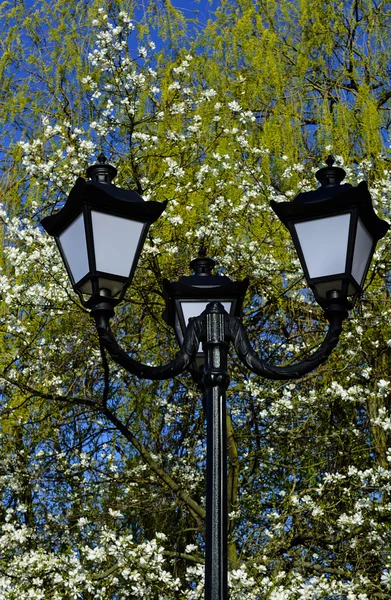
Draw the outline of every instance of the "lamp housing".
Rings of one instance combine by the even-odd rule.
[[[147,202],[135,191],[122,189],[110,183],[117,173],[116,168],[106,162],[106,158],[101,154],[98,158],[98,163],[89,167],[86,172],[90,179],[78,178],[70,193],[66,202],[60,211],[43,219],[40,223],[50,235],[54,236],[74,290],[78,293],[84,305],[90,307],[102,297],[114,297],[120,295],[120,301],[132,279],[149,227],[164,211],[166,204],[151,201]],[[84,295],[91,297],[84,301]]]
[[[366,275],[378,241],[387,233],[390,225],[375,214],[367,184],[364,180],[355,187],[349,184],[341,184],[346,172],[341,168],[333,166],[334,160],[330,155],[326,162],[327,166],[317,171],[316,176],[321,185],[317,190],[298,194],[292,202],[278,203],[272,200],[271,207],[290,232],[309,286],[312,290],[318,303],[324,308],[328,306],[329,299],[336,290],[345,301],[350,297],[352,307],[358,296],[362,293]]]
[[[213,275],[212,270],[216,262],[211,258],[205,256],[203,249],[197,258],[190,262],[190,266],[194,271],[193,275],[180,277],[178,281],[173,282],[163,279],[163,295],[166,305],[163,317],[167,324],[173,327],[180,346],[182,345],[186,329],[190,318],[199,316],[210,302],[220,302],[228,313],[240,318],[244,299],[248,285],[248,279],[241,281],[234,282],[227,276]],[[196,358],[198,368],[203,364],[203,354],[201,346]]]

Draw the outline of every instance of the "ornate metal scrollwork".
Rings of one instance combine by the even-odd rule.
[[[101,341],[113,360],[125,369],[130,373],[142,379],[163,380],[177,376],[186,370],[194,360],[198,350],[203,328],[203,317],[198,317],[190,319],[183,343],[180,351],[174,359],[165,365],[161,366],[151,366],[143,364],[131,358],[120,346],[116,340],[110,326],[110,319],[113,315],[113,310],[103,302],[95,306],[91,313],[95,320],[97,330]]]
[[[339,302],[338,298],[331,301],[325,313],[329,323],[329,327],[326,337],[318,349],[309,357],[296,364],[285,366],[277,366],[266,363],[253,349],[248,338],[245,328],[238,318],[228,315],[221,304],[220,306],[222,315],[225,322],[225,336],[226,342],[232,341],[238,356],[242,363],[255,374],[265,378],[279,380],[286,380],[298,378],[310,372],[325,361],[337,344],[342,330],[342,323],[348,314],[346,304]],[[206,315],[216,311],[216,303],[210,303],[207,308],[201,316],[190,319],[181,349],[175,358],[167,364],[162,366],[149,366],[134,360],[120,347],[113,334],[110,327],[110,319],[113,315],[113,309],[106,303],[102,302],[94,307],[91,312],[95,320],[100,340],[115,362],[137,377],[154,380],[162,380],[174,377],[190,368],[196,356],[200,342],[206,340]]]
[[[342,330],[342,322],[348,315],[347,306],[336,298],[327,308],[325,315],[329,322],[329,328],[326,336],[323,342],[318,349],[309,357],[296,364],[285,366],[276,366],[266,363],[262,359],[252,348],[248,338],[247,333],[242,323],[237,319],[228,315],[227,331],[235,347],[238,356],[242,363],[255,374],[268,379],[281,380],[285,380],[298,378],[310,372],[325,361],[337,344]]]

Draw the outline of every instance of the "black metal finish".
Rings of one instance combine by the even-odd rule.
[[[348,309],[352,307],[340,296],[339,292],[334,292],[328,297],[329,302],[326,310],[325,315],[329,322],[329,328],[326,336],[323,342],[317,350],[307,358],[298,363],[286,366],[276,366],[266,363],[252,350],[245,328],[239,320],[229,320],[229,327],[230,336],[234,344],[238,356],[242,363],[254,373],[268,379],[279,380],[286,380],[299,378],[310,372],[324,362],[328,357],[337,344],[341,333],[343,320],[347,318],[348,314]]]
[[[124,190],[110,183],[118,171],[112,165],[108,164],[105,156],[101,154],[98,158],[98,163],[87,168],[87,175],[92,178],[88,181],[79,177],[69,194],[67,201],[60,211],[43,219],[41,224],[49,234],[54,236],[65,265],[73,287],[78,294],[84,306],[91,308],[98,300],[101,295],[102,281],[115,282],[121,300],[132,279],[150,225],[158,219],[166,207],[167,202],[144,201],[138,193],[132,190]],[[104,272],[96,270],[95,251],[95,240],[93,235],[92,218],[92,210],[102,213],[144,223],[138,242],[133,264],[129,266],[129,272],[126,276],[113,273]],[[75,281],[60,242],[60,235],[83,213],[89,270],[80,280]],[[88,301],[84,300],[83,293],[92,296]]]
[[[186,326],[182,303],[204,302],[226,302],[231,304],[230,315],[241,317],[243,303],[249,280],[233,281],[227,276],[213,274],[212,270],[215,265],[215,261],[206,255],[205,248],[201,248],[198,257],[190,262],[190,266],[194,271],[193,275],[180,277],[177,282],[170,282],[166,279],[163,280],[163,295],[166,305],[163,315],[164,320],[174,329],[179,343],[181,346]],[[204,361],[202,352],[197,352],[197,361],[192,365],[195,378],[199,376],[200,368]]]
[[[97,163],[88,167],[86,173],[88,178],[94,181],[106,184],[112,183],[117,174],[117,170],[114,166],[109,164],[105,155],[102,152],[97,158]]]
[[[111,183],[118,171],[100,154],[97,163],[87,170],[90,181],[79,178],[72,189],[65,205],[58,213],[43,219],[42,225],[56,240],[72,282],[84,305],[91,309],[101,344],[117,364],[136,377],[153,380],[167,380],[187,370],[191,371],[195,380],[201,380],[205,395],[207,427],[206,561],[205,572],[205,600],[227,600],[227,472],[226,393],[229,383],[227,364],[229,344],[233,343],[239,358],[253,373],[268,379],[285,380],[298,378],[310,372],[325,361],[338,342],[343,322],[351,305],[347,299],[350,284],[360,291],[366,271],[361,282],[351,281],[352,256],[347,260],[340,291],[333,287],[322,296],[317,287],[319,281],[310,279],[295,228],[295,223],[343,214],[350,214],[349,247],[352,253],[356,240],[358,218],[373,238],[373,251],[376,243],[387,231],[390,225],[376,216],[366,182],[362,182],[355,188],[348,184],[340,185],[346,173],[342,169],[334,166],[334,160],[330,155],[326,161],[327,166],[315,174],[322,185],[318,190],[300,194],[290,203],[270,203],[273,209],[292,234],[309,283],[329,322],[327,335],[317,351],[299,363],[287,366],[275,366],[264,362],[252,348],[240,319],[243,301],[249,281],[233,282],[229,277],[212,275],[214,261],[203,251],[191,264],[195,272],[191,277],[181,277],[178,282],[163,281],[163,293],[166,301],[165,320],[177,333],[181,348],[175,359],[163,366],[148,366],[134,360],[121,348],[111,330],[110,321],[131,280],[148,228],[163,213],[166,203],[146,202],[135,192],[122,190]],[[113,274],[97,272],[95,261],[91,215],[92,210],[145,223],[129,276],[120,278]],[[70,224],[83,214],[89,265],[89,273],[79,281],[74,281],[58,238]],[[191,318],[186,329],[181,302],[209,302],[205,310],[199,317]],[[118,288],[105,289],[101,284],[105,278],[124,284],[119,298],[113,298]],[[206,359],[204,372],[194,370],[200,342]],[[91,284],[92,295],[88,303],[82,298],[81,289],[87,281]],[[231,314],[227,314],[221,302],[231,302]],[[368,258],[367,269],[372,255]]]
[[[335,160],[330,154],[325,161],[327,166],[318,170],[315,175],[317,180],[321,183],[322,187],[326,187],[339,185],[342,182],[346,175],[346,172],[342,168],[334,166]]]
[[[205,356],[205,370],[203,378],[205,389],[207,432],[207,460],[206,469],[207,479],[206,502],[206,548],[205,571],[205,600],[225,600],[228,596],[228,588],[227,575],[228,571],[227,552],[227,534],[228,530],[227,515],[227,444],[226,421],[226,393],[229,383],[229,377],[227,368],[228,342],[225,329],[228,316],[221,303],[216,302],[209,304],[205,312],[206,324],[206,339],[203,345]]]
[[[125,190],[107,182],[103,183],[96,179],[87,181],[79,176],[70,192],[65,205],[58,212],[43,219],[40,223],[50,235],[56,236],[66,229],[82,211],[84,203],[90,205],[93,209],[116,216],[142,221],[154,222],[162,213],[168,202],[145,201],[138,193],[132,190]]]
[[[143,379],[162,380],[176,376],[188,369],[198,350],[199,342],[206,342],[207,336],[207,315],[216,311],[216,306],[220,306],[224,316],[225,332],[225,343],[233,342],[239,358],[252,372],[265,378],[279,380],[295,379],[306,375],[326,360],[337,344],[341,333],[343,320],[347,318],[351,305],[337,292],[328,295],[328,305],[324,313],[330,324],[325,338],[317,350],[307,358],[297,363],[287,366],[275,366],[263,361],[252,348],[245,329],[239,319],[228,314],[219,302],[210,302],[201,316],[190,319],[182,346],[175,359],[166,365],[159,367],[153,367],[140,363],[129,357],[127,353],[121,348],[110,328],[110,320],[114,314],[114,307],[117,301],[109,298],[95,305],[91,311],[96,323],[97,330],[101,341],[114,361],[132,374]],[[210,365],[214,364],[210,356]]]
[[[130,358],[117,342],[110,328],[110,320],[114,314],[115,299],[106,298],[94,306],[91,313],[95,320],[100,341],[115,362],[137,377],[154,380],[163,380],[175,377],[191,367],[199,348],[199,343],[202,342],[206,360],[203,381],[205,388],[207,431],[207,468],[205,594],[205,600],[228,600],[227,583],[227,477],[226,390],[229,384],[227,361],[229,343],[233,342],[240,360],[254,373],[268,379],[283,380],[298,378],[308,373],[325,361],[337,343],[342,329],[342,322],[347,317],[348,303],[336,292],[329,295],[325,315],[329,322],[329,329],[325,339],[316,352],[297,364],[279,367],[264,362],[251,347],[246,331],[238,318],[228,314],[220,302],[210,302],[201,316],[190,319],[180,351],[175,359],[166,365],[154,367],[142,364]]]
[[[387,232],[390,225],[375,214],[367,184],[364,180],[355,187],[349,184],[340,184],[345,175],[345,171],[338,167],[333,166],[334,160],[330,155],[326,161],[327,166],[319,170],[315,175],[322,185],[317,190],[298,194],[292,202],[277,203],[271,200],[271,207],[283,223],[289,230],[293,240],[309,286],[312,290],[318,303],[324,308],[328,305],[325,296],[326,290],[339,289],[345,298],[352,297],[352,305],[363,290],[362,285],[366,275],[376,244]],[[311,278],[296,230],[296,224],[308,221],[336,216],[349,215],[350,219],[347,255],[344,271],[321,277]],[[353,257],[355,249],[356,234],[359,218],[373,241],[372,248],[360,282],[356,281],[352,273]]]
[[[91,315],[94,317],[100,340],[103,345],[109,353],[112,359],[130,373],[142,379],[159,380],[165,380],[177,376],[186,370],[194,359],[197,352],[202,335],[203,321],[202,317],[191,319],[180,351],[174,360],[163,366],[157,367],[152,367],[141,363],[133,359],[120,347],[113,334],[110,327],[110,320],[114,315],[114,307],[116,302],[110,298],[95,305],[91,311]]]
[[[363,180],[355,188],[350,184],[340,184],[338,173],[331,177],[329,171],[345,171],[337,167],[330,166],[316,172],[322,184],[317,190],[298,194],[292,202],[286,202],[278,203],[272,200],[270,205],[282,222],[288,227],[290,223],[295,222],[315,219],[344,213],[357,209],[369,233],[377,241],[386,234],[390,226],[387,222],[379,218],[374,211],[367,183]]]

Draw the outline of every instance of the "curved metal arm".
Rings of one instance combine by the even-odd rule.
[[[320,347],[311,356],[296,364],[285,366],[276,366],[265,363],[251,347],[245,328],[239,320],[231,317],[229,319],[229,328],[238,356],[242,363],[254,373],[268,379],[281,380],[285,380],[298,378],[310,372],[325,361],[337,344],[342,330],[342,322],[348,315],[346,306],[337,302],[332,302],[324,313],[329,322],[329,328],[326,336]]]
[[[129,357],[127,353],[120,347],[113,334],[110,327],[110,319],[114,314],[111,306],[104,303],[95,306],[91,313],[95,320],[96,325],[100,340],[105,348],[109,353],[112,359],[130,373],[140,378],[155,380],[165,380],[176,376],[186,370],[191,362],[195,359],[199,346],[202,327],[202,320],[200,317],[189,319],[189,323],[181,349],[176,358],[165,365],[161,366],[150,366],[140,363]]]
[[[329,329],[325,339],[318,349],[309,357],[297,364],[285,366],[275,366],[264,362],[251,347],[245,328],[237,317],[229,316],[221,305],[221,309],[226,321],[226,339],[233,342],[239,358],[243,364],[255,374],[269,379],[280,380],[286,380],[298,378],[310,372],[325,361],[337,344],[342,330],[342,322],[348,316],[347,303],[334,297],[325,311],[325,315],[329,322]],[[205,340],[205,320],[204,315],[213,309],[212,302],[200,317],[190,318],[181,349],[175,359],[163,366],[149,366],[134,360],[120,347],[111,330],[109,322],[114,313],[113,303],[103,301],[94,306],[91,313],[94,318],[101,343],[115,362],[137,377],[154,380],[164,380],[177,376],[188,368],[194,360],[198,350],[200,342]]]

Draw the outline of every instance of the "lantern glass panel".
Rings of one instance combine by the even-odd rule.
[[[345,272],[349,234],[349,230],[351,213],[341,215],[307,221],[295,224],[295,228],[297,233],[308,271],[310,279],[328,276]]]
[[[59,236],[59,242],[74,281],[76,283],[84,277],[89,271],[89,266],[84,223],[84,217],[81,213]]]
[[[144,223],[95,211],[91,212],[94,241],[95,258],[97,271],[118,275],[124,277],[128,277],[131,271],[144,227]]]
[[[373,244],[373,240],[360,219],[358,220],[354,251],[352,270],[352,275],[361,287],[364,284],[363,279],[371,252]]]

